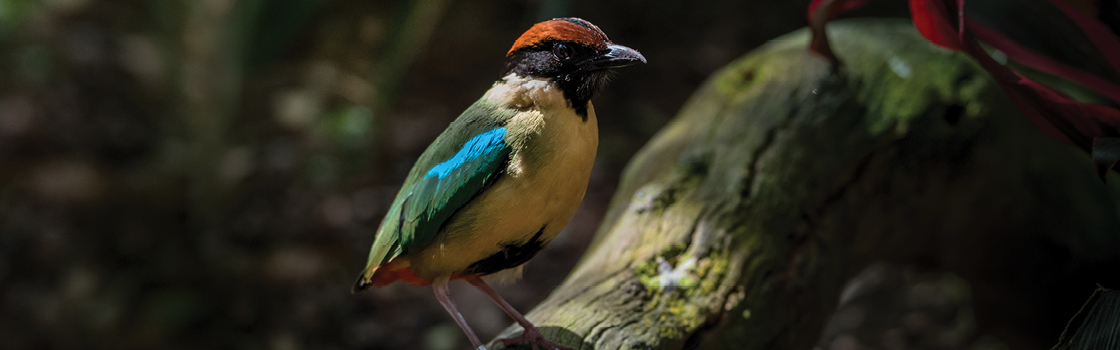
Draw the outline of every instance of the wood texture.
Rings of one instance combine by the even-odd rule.
[[[836,68],[806,50],[808,35],[804,30],[781,37],[724,68],[701,87],[673,121],[632,159],[594,243],[564,283],[528,315],[549,338],[579,349],[811,349],[835,306],[844,282],[875,260],[956,272],[972,284],[980,326],[1015,349],[1049,347],[1096,283],[1114,283],[1120,262],[1120,192],[1097,181],[1090,160],[1077,150],[1057,144],[1026,123],[987,75],[964,55],[932,47],[904,21],[840,21],[829,26],[834,49],[844,65]],[[515,325],[500,337],[520,332]]]

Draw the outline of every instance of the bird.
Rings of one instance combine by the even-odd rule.
[[[465,280],[489,296],[524,329],[520,336],[501,340],[507,345],[519,343],[550,349],[568,349],[544,338],[538,329],[491,288],[482,277],[510,280],[519,277],[523,265],[555,238],[573,217],[586,191],[598,145],[597,117],[590,100],[603,88],[614,69],[646,62],[645,56],[633,49],[613,43],[597,26],[580,18],[558,18],[537,23],[521,35],[505,55],[505,65],[500,78],[475,102],[457,117],[426,149],[416,161],[377,230],[366,265],[353,288],[355,293],[372,285],[384,286],[399,280],[417,286],[432,285],[436,298],[462,329],[476,350],[485,349],[453,302],[448,288],[449,280]]]

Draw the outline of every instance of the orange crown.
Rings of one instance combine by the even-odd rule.
[[[559,18],[537,23],[517,39],[507,55],[511,54],[518,49],[529,47],[551,40],[567,41],[585,45],[601,50],[606,48],[611,41],[606,36],[597,26],[579,18]]]

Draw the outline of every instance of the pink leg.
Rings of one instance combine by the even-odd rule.
[[[518,343],[523,343],[531,345],[534,350],[540,346],[547,350],[572,350],[572,349],[547,340],[540,333],[538,329],[519,312],[500,296],[484,281],[480,277],[468,278],[467,281],[489,296],[512,318],[524,329],[522,335],[512,338],[501,340],[506,345]]]
[[[434,294],[445,309],[452,317],[461,328],[467,336],[475,350],[485,350],[477,336],[469,326],[462,315],[457,309],[450,295],[447,278],[438,278],[433,283]]]

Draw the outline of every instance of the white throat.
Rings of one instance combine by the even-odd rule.
[[[512,73],[500,79],[484,96],[491,101],[501,104],[509,108],[524,109],[534,108],[540,110],[550,110],[558,108],[570,108],[562,92],[553,80],[530,77],[522,77]]]

